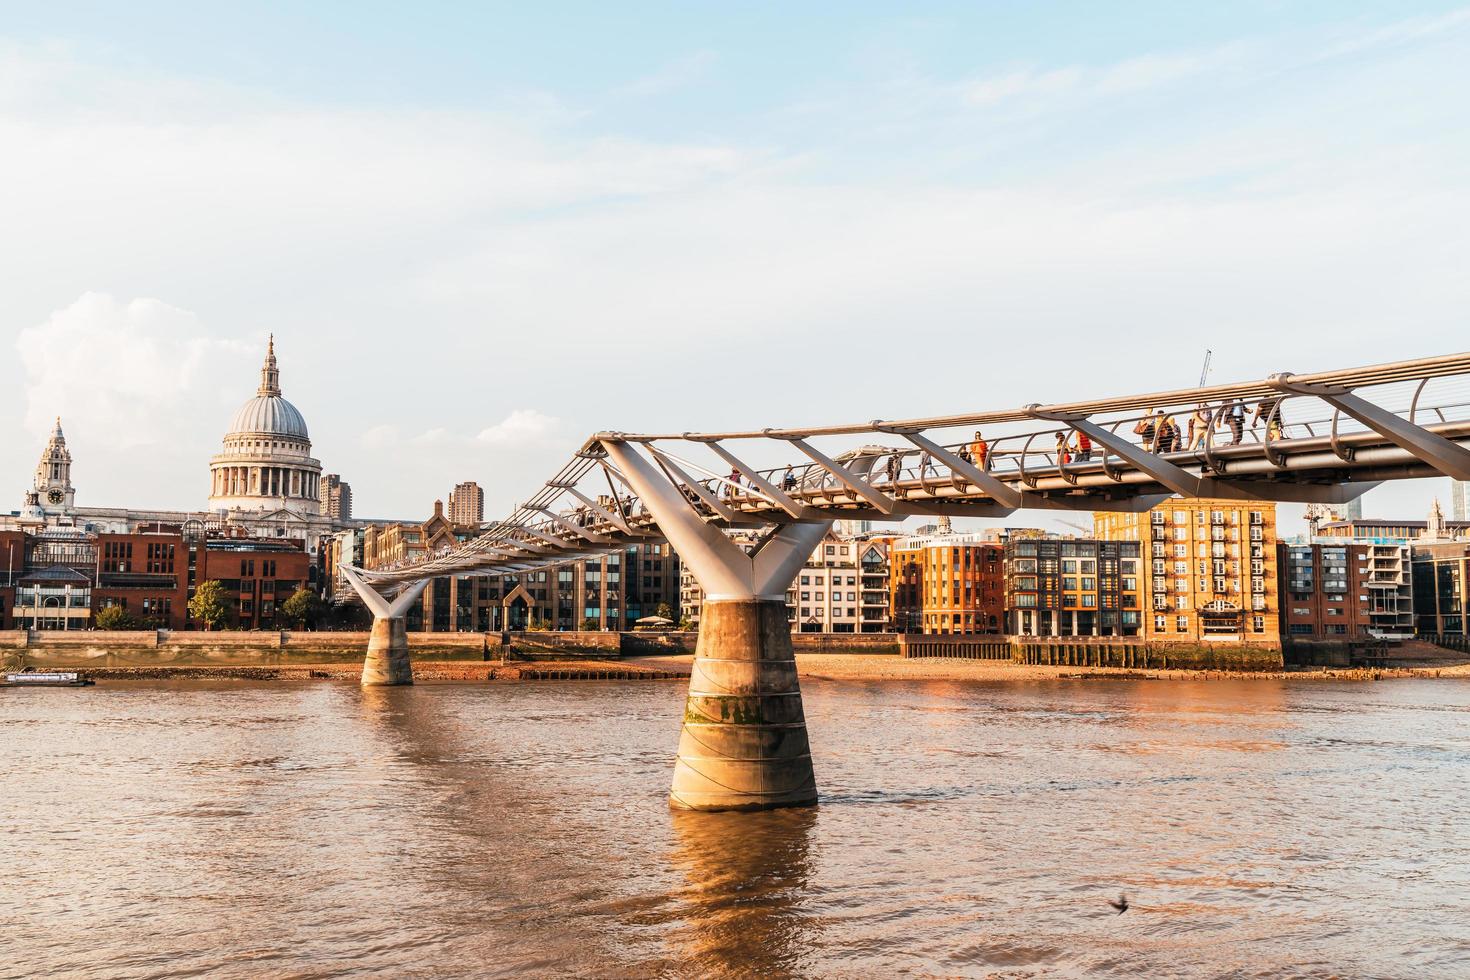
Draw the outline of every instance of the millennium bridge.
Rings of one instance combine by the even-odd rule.
[[[449,575],[514,573],[611,552],[639,539],[666,539],[704,591],[704,605],[670,797],[672,805],[696,809],[757,809],[815,804],[817,792],[785,605],[786,590],[834,520],[901,521],[912,516],[1003,517],[1018,510],[1143,511],[1172,496],[1318,504],[1344,504],[1382,481],[1443,476],[1470,481],[1470,352],[1403,362],[1140,395],[939,417],[802,428],[704,433],[596,433],[523,504],[460,547],[397,568],[341,568],[375,618],[361,682],[366,685],[412,684],[404,616],[431,579]]]

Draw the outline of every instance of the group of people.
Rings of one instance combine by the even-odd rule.
[[[1247,407],[1240,399],[1228,399],[1218,406],[1201,404],[1189,415],[1183,433],[1174,417],[1157,408],[1135,424],[1134,433],[1141,436],[1144,448],[1152,452],[1194,451],[1205,448],[1213,431],[1228,430],[1232,436],[1225,446],[1237,446],[1243,439]],[[1254,429],[1265,423],[1268,442],[1283,438],[1284,426],[1279,409],[1280,398],[1268,397],[1257,403],[1251,416],[1250,428]]]

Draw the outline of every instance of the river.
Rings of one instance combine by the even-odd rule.
[[[305,682],[113,682],[82,690],[0,690],[0,823],[0,977],[373,976],[1302,976],[1465,977],[1470,965],[1470,682],[1418,680],[1371,683],[1245,681],[803,682],[822,806],[756,815],[672,813],[665,803],[685,685],[677,682],[468,684],[365,690],[345,681]],[[1121,916],[1106,904],[1123,890],[1134,904]]]

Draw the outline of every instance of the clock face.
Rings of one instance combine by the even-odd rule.
[[[58,489],[53,489],[48,492],[47,498],[51,504],[59,504],[63,502],[65,496],[62,490]]]

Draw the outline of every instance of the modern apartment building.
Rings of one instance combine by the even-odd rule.
[[[1047,636],[1140,636],[1143,632],[1143,584],[1140,542],[1044,537],[1013,537],[1005,546],[1006,632],[1016,635]]]
[[[1200,499],[1171,499],[1144,513],[1094,513],[1094,522],[1099,539],[1139,542],[1144,589],[1148,597],[1144,636],[1155,641],[1227,641],[1274,644],[1280,643],[1275,504],[1204,498]]]
[[[1005,603],[1004,546],[979,534],[943,534],[894,538],[889,546],[889,566],[890,618],[894,632],[942,634],[961,633],[999,634],[1005,627]]]
[[[1414,621],[1417,633],[1427,635],[1466,635],[1466,587],[1470,574],[1470,546],[1463,542],[1442,542],[1412,547],[1412,574]]]
[[[887,631],[888,627],[888,546],[886,540],[861,538],[845,539],[831,532],[816,546],[787,593],[788,616],[794,632],[854,633]]]

